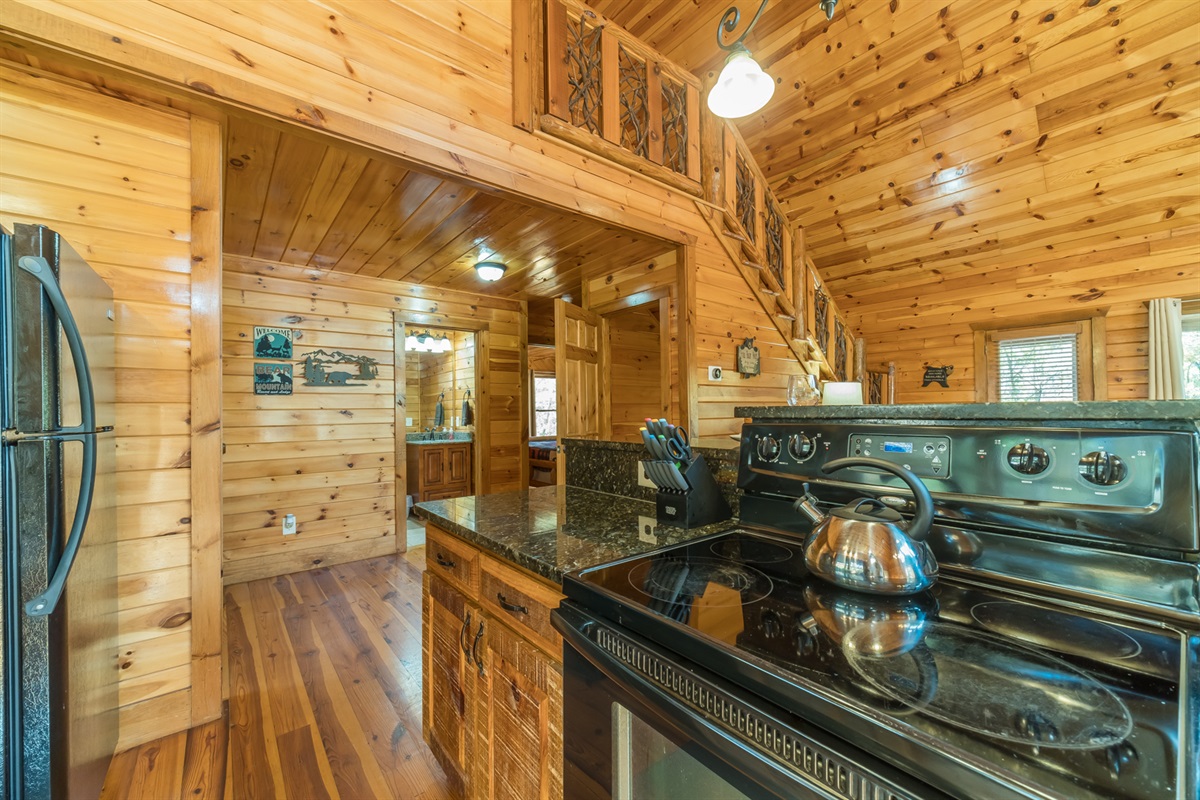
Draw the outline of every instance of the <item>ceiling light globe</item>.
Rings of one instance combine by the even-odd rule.
[[[476,263],[475,269],[479,278],[484,281],[493,282],[498,280],[504,275],[506,268],[504,264],[497,262],[485,262]]]
[[[720,118],[733,119],[743,117],[761,109],[772,97],[775,87],[775,81],[762,70],[747,51],[743,49],[731,53],[707,99],[708,108]]]

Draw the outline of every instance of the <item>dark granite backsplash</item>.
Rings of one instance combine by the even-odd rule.
[[[566,484],[571,486],[653,502],[656,496],[656,489],[639,485],[637,481],[638,463],[648,457],[645,448],[641,443],[572,439],[564,440],[566,464]],[[704,457],[734,514],[738,516],[740,493],[736,488],[739,449],[735,448],[693,448],[693,453]]]

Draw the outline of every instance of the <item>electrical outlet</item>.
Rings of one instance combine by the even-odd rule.
[[[285,536],[297,534],[297,522],[294,514],[286,514],[282,522],[282,532]]]
[[[655,545],[659,542],[654,532],[657,524],[655,518],[639,515],[638,520],[638,536],[640,541],[651,545]]]
[[[655,484],[651,480],[647,474],[643,463],[639,461],[636,466],[638,478],[638,485],[652,488],[656,488]]]
[[[711,381],[722,381],[722,368],[718,366],[708,366],[708,379]]]

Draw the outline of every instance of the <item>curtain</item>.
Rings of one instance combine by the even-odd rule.
[[[1181,300],[1177,298],[1163,298],[1149,301],[1149,400],[1183,399],[1182,369],[1183,365]]]

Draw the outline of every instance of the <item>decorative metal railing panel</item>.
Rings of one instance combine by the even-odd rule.
[[[821,286],[816,286],[814,290],[813,299],[814,318],[813,322],[817,345],[822,353],[828,353],[829,339],[830,332],[828,323],[829,299]]]
[[[756,221],[755,182],[753,174],[747,161],[739,150],[736,155],[736,197],[735,214],[751,244],[756,242]]]
[[[834,340],[835,349],[832,367],[839,382],[847,380],[847,361],[848,345],[846,329],[842,321],[835,316],[834,321]]]
[[[663,165],[680,174],[688,174],[688,121],[687,94],[685,85],[676,82],[663,75],[661,86],[662,90]]]
[[[642,158],[649,158],[649,122],[647,70],[645,61],[638,58],[623,44],[618,44],[619,81],[620,95],[620,147]]]
[[[784,231],[784,218],[774,202],[765,202],[764,235],[765,265],[778,282],[782,291],[786,291],[792,283],[787,276],[789,271],[785,262]]]
[[[698,79],[578,0],[514,0],[514,41],[530,46],[514,49],[514,120],[520,127],[536,128],[696,196],[702,196],[700,157],[700,83]],[[532,43],[545,42],[544,52],[532,52]]]
[[[601,43],[602,28],[591,25],[583,18],[567,20],[567,78],[570,89],[568,107],[572,124],[598,135],[602,132]]]
[[[881,404],[883,401],[883,374],[876,372],[868,372],[868,402],[871,404]]]

